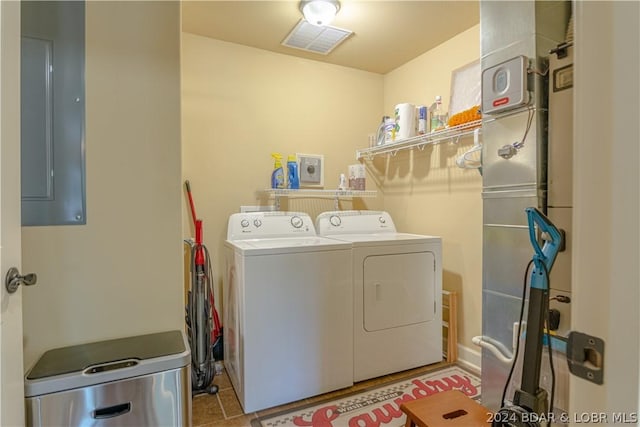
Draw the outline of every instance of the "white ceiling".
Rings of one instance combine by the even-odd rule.
[[[236,0],[232,1],[182,1],[183,31],[216,39],[286,54],[383,74],[394,69],[471,27],[479,23],[479,1],[402,1],[368,0],[341,0],[341,9],[331,25],[354,31],[353,35],[326,56],[280,46],[283,40],[300,20],[299,0],[275,1],[270,0],[254,1]]]

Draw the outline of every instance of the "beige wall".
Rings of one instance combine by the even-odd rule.
[[[179,67],[180,11],[178,2],[87,2],[86,13],[86,174],[87,226],[23,227],[23,271],[38,272],[38,286],[24,289],[24,310],[25,368],[29,368],[44,351],[53,348],[92,341],[183,328],[182,286],[180,107],[180,71]]]
[[[272,165],[270,153],[275,150],[285,155],[298,152],[325,154],[325,188],[336,188],[338,175],[354,162],[355,149],[367,146],[367,135],[376,129],[381,113],[392,114],[394,105],[402,101],[425,105],[441,94],[446,107],[449,100],[451,71],[479,59],[479,25],[384,76],[269,52],[184,33],[182,47],[183,177],[191,182],[199,217],[204,219],[205,239],[214,260],[218,304],[221,286],[223,247],[228,217],[243,205],[273,203],[255,192],[268,187]],[[444,288],[460,292],[459,342],[472,349],[471,337],[481,333],[481,178],[477,170],[463,170],[455,167],[455,157],[471,147],[472,139],[465,139],[457,145],[445,144],[416,153],[401,152],[395,157],[379,156],[367,163],[367,189],[378,189],[379,198],[341,202],[341,208],[376,209],[383,207],[391,213],[402,231],[439,235],[443,237]],[[283,202],[282,209],[300,210],[314,215],[333,208],[332,200],[293,199]],[[192,236],[186,201],[183,208],[184,237]]]
[[[347,165],[355,163],[355,148],[366,146],[368,134],[374,132],[382,113],[383,89],[381,75],[265,51],[184,33],[182,47],[183,177],[190,181],[198,216],[204,220],[204,239],[213,259],[217,286],[216,296],[219,303],[223,249],[229,215],[240,210],[240,206],[274,203],[256,193],[269,187],[273,163],[270,152],[279,152],[285,155],[298,153],[323,154],[325,161],[325,188],[337,188],[339,173],[347,173]],[[307,212],[314,218],[320,212],[333,209],[333,201],[329,199],[293,199],[282,201],[281,209]],[[380,208],[381,201],[374,199],[342,200],[341,208]],[[186,200],[183,204],[184,237],[193,236]],[[367,189],[377,189],[369,178]]]
[[[472,147],[473,138],[462,139],[459,144],[447,143],[426,147],[424,151],[402,152],[389,159],[381,157],[375,158],[369,169],[382,184],[384,191],[384,208],[389,211],[400,230],[414,233],[438,235],[443,238],[443,288],[459,292],[459,343],[476,351],[470,338],[481,334],[482,234],[481,177],[477,170],[462,170],[455,165],[456,157]],[[464,66],[479,59],[480,41],[479,24],[384,76],[384,110],[386,115],[392,115],[395,104],[406,102],[425,105],[431,104],[437,95],[441,95],[446,110],[449,104],[451,71]]]

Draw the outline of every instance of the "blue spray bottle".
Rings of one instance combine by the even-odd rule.
[[[282,155],[278,153],[273,153],[271,154],[274,159],[274,169],[272,173],[271,180],[271,185],[273,189],[278,189],[284,188],[284,174],[281,159],[282,161]]]
[[[291,189],[299,189],[300,187],[299,179],[298,166],[296,156],[289,154],[287,163],[288,177],[288,182],[287,187]]]

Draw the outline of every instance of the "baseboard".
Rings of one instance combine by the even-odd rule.
[[[457,363],[475,373],[480,374],[481,370],[481,353],[474,349],[469,348],[458,343],[458,358]]]

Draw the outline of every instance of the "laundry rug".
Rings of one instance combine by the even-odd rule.
[[[479,399],[481,389],[480,378],[457,366],[451,366],[361,391],[333,400],[317,403],[252,420],[252,427],[353,427],[386,426],[399,427],[404,425],[406,419],[404,413],[399,409],[402,403],[431,395],[443,391],[454,389],[459,390],[471,398]]]

